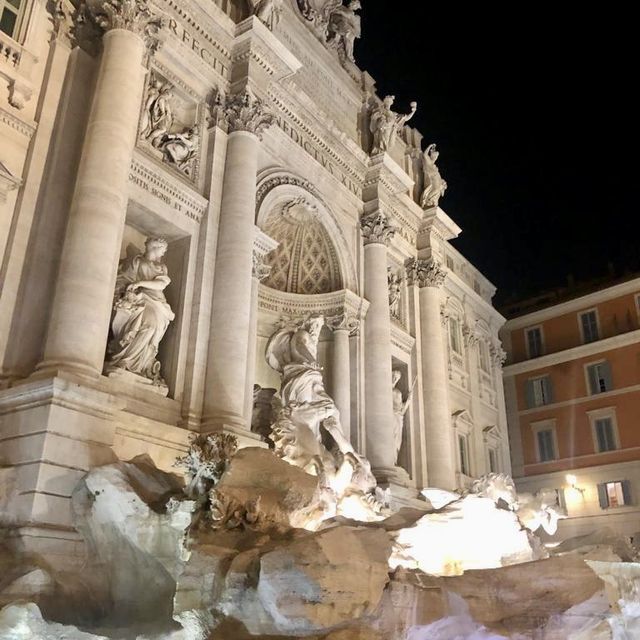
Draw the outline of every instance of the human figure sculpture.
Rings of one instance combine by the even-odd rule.
[[[401,277],[390,269],[388,273],[389,304],[391,317],[398,319],[400,316],[401,286]]]
[[[280,20],[283,9],[283,0],[251,0],[253,14],[258,18],[271,30],[273,30]]]
[[[355,40],[361,37],[361,20],[356,11],[362,8],[360,0],[352,0],[349,4],[345,6],[341,4],[331,9],[329,14],[327,28],[327,44],[331,47],[337,48],[341,55],[350,61],[355,62],[354,51]]]
[[[191,172],[191,163],[193,159],[197,154],[199,146],[199,127],[195,125],[181,133],[170,133],[165,136],[161,146],[166,161],[174,165],[188,176]]]
[[[370,130],[373,135],[373,144],[372,153],[373,155],[388,151],[392,149],[397,134],[402,128],[413,116],[417,110],[417,102],[410,102],[411,111],[407,114],[398,114],[392,110],[392,106],[395,100],[395,96],[389,95],[384,98],[382,105],[377,105],[372,111],[370,123]]]
[[[405,400],[401,391],[397,386],[402,376],[401,370],[393,370],[392,375],[393,392],[392,390],[394,419],[394,438],[396,462],[398,458],[402,444],[404,427],[405,416],[411,403],[413,395],[413,386]]]
[[[440,172],[436,164],[439,154],[435,144],[430,144],[423,153],[422,160],[424,179],[424,189],[421,198],[421,205],[423,209],[437,207],[440,199],[444,194],[447,188],[447,183],[441,176]]]
[[[113,337],[109,344],[105,372],[109,373],[119,370],[125,370],[148,379],[158,386],[166,386],[160,375],[161,364],[156,358],[159,345],[170,323],[175,316],[164,295],[164,291],[171,281],[163,259],[168,247],[166,239],[151,237],[146,240],[144,253],[125,258],[119,265],[114,298],[114,310],[111,328]]]
[[[317,354],[320,332],[324,324],[324,317],[317,315],[312,315],[296,325],[289,324],[275,333],[268,342],[265,356],[269,365],[281,375],[282,381],[280,392],[276,397],[276,414],[270,437],[274,444],[276,454],[291,464],[319,477],[319,484],[327,494],[332,496],[331,503],[336,512],[340,513],[340,505],[347,501],[357,504],[364,517],[375,518],[381,509],[374,496],[377,484],[368,461],[357,453],[343,433],[340,424],[340,415],[333,400],[325,390],[322,373]]]
[[[173,113],[170,101],[172,94],[172,89],[169,83],[164,84],[160,81],[156,79],[150,84],[145,102],[145,107],[143,112],[141,134],[144,139],[148,140],[151,145],[156,148],[161,145],[169,131],[173,123]]]

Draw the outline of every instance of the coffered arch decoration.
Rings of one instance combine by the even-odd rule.
[[[271,175],[259,184],[257,202],[257,224],[266,234],[279,243],[278,247],[265,257],[265,264],[271,267],[270,275],[263,281],[263,285],[282,292],[309,295],[323,294],[344,289],[355,290],[356,280],[346,241],[335,219],[312,185],[301,179],[287,174]]]

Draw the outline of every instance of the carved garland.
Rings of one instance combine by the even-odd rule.
[[[394,237],[397,230],[386,214],[379,210],[362,216],[360,221],[362,234],[365,246],[371,244],[381,244],[388,245]]]
[[[421,288],[426,287],[441,287],[444,283],[447,273],[435,259],[423,259],[411,258],[408,262],[406,267],[408,280],[410,285],[416,285]]]

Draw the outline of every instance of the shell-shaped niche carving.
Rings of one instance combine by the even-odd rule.
[[[327,231],[321,221],[318,208],[302,196],[284,203],[269,215],[263,230],[272,238],[280,243],[277,249],[268,255],[265,261],[271,268],[270,276],[263,284],[279,291],[308,295],[326,293],[343,289],[340,268],[335,248]]]

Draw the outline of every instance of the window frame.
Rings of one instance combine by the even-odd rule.
[[[533,325],[524,329],[525,345],[527,356],[529,360],[541,357],[546,354],[546,348],[544,331],[543,324]],[[529,333],[535,330],[539,330],[540,334],[540,354],[533,356],[530,349]]]
[[[525,387],[525,404],[527,405],[527,409],[536,409],[548,406],[554,403],[553,388],[552,379],[550,373],[527,379],[526,385],[531,385],[531,394],[533,402],[533,406],[529,406],[529,394],[527,389]],[[549,385],[541,385],[541,389],[546,386],[548,397],[546,402],[536,403],[535,400],[535,383],[543,380],[547,380]]]
[[[472,473],[471,464],[470,439],[469,434],[459,432],[457,435],[458,466],[460,474],[469,478],[473,477]],[[465,456],[463,461],[463,454],[461,446],[461,442],[464,442]]]
[[[594,447],[594,452],[597,454],[601,454],[610,453],[621,449],[616,411],[615,407],[610,407],[587,411]],[[597,421],[608,419],[610,420],[615,448],[603,451],[599,450],[599,446],[597,434]]]
[[[588,309],[578,312],[577,316],[581,340],[582,344],[591,344],[598,341],[602,339],[601,325],[599,316],[598,307]],[[584,332],[583,317],[591,313],[595,314],[596,329],[597,335],[595,339],[587,341]]]
[[[538,464],[547,464],[556,461],[560,459],[560,455],[557,436],[557,423],[556,419],[549,419],[543,421],[531,423],[531,427],[533,432],[536,458]],[[552,440],[554,451],[554,457],[551,459],[543,461],[540,450],[538,434],[543,431],[551,431],[552,435]]]
[[[626,480],[611,480],[603,482],[597,484],[597,488],[599,504],[602,510],[611,509],[615,509],[633,506],[633,501],[630,481],[625,479]],[[608,492],[608,484],[621,484],[621,492],[623,496],[623,504],[611,505]],[[606,504],[605,506],[603,498],[606,498]]]
[[[18,0],[20,5],[15,12],[16,20],[12,35],[0,30],[0,33],[18,43],[21,44],[24,38],[23,27],[25,23],[25,17],[27,14],[27,10],[33,3],[28,0]],[[4,11],[7,6],[12,10],[17,9],[7,0],[0,0],[0,20]]]
[[[449,319],[448,333],[449,345],[453,353],[461,357],[465,356],[464,355],[462,333],[462,323],[457,316],[452,315]],[[459,350],[456,350],[453,343],[452,336],[455,331],[456,336],[456,340]],[[456,328],[454,329],[454,322]]]
[[[603,358],[599,360],[590,362],[584,364],[584,372],[587,396],[592,397],[600,396],[606,393],[608,393],[614,390],[613,377],[613,373],[611,365],[608,360]],[[608,364],[609,369],[611,388],[606,389],[603,391],[599,391],[593,392],[591,385],[589,372],[590,368],[597,366],[602,364]]]

